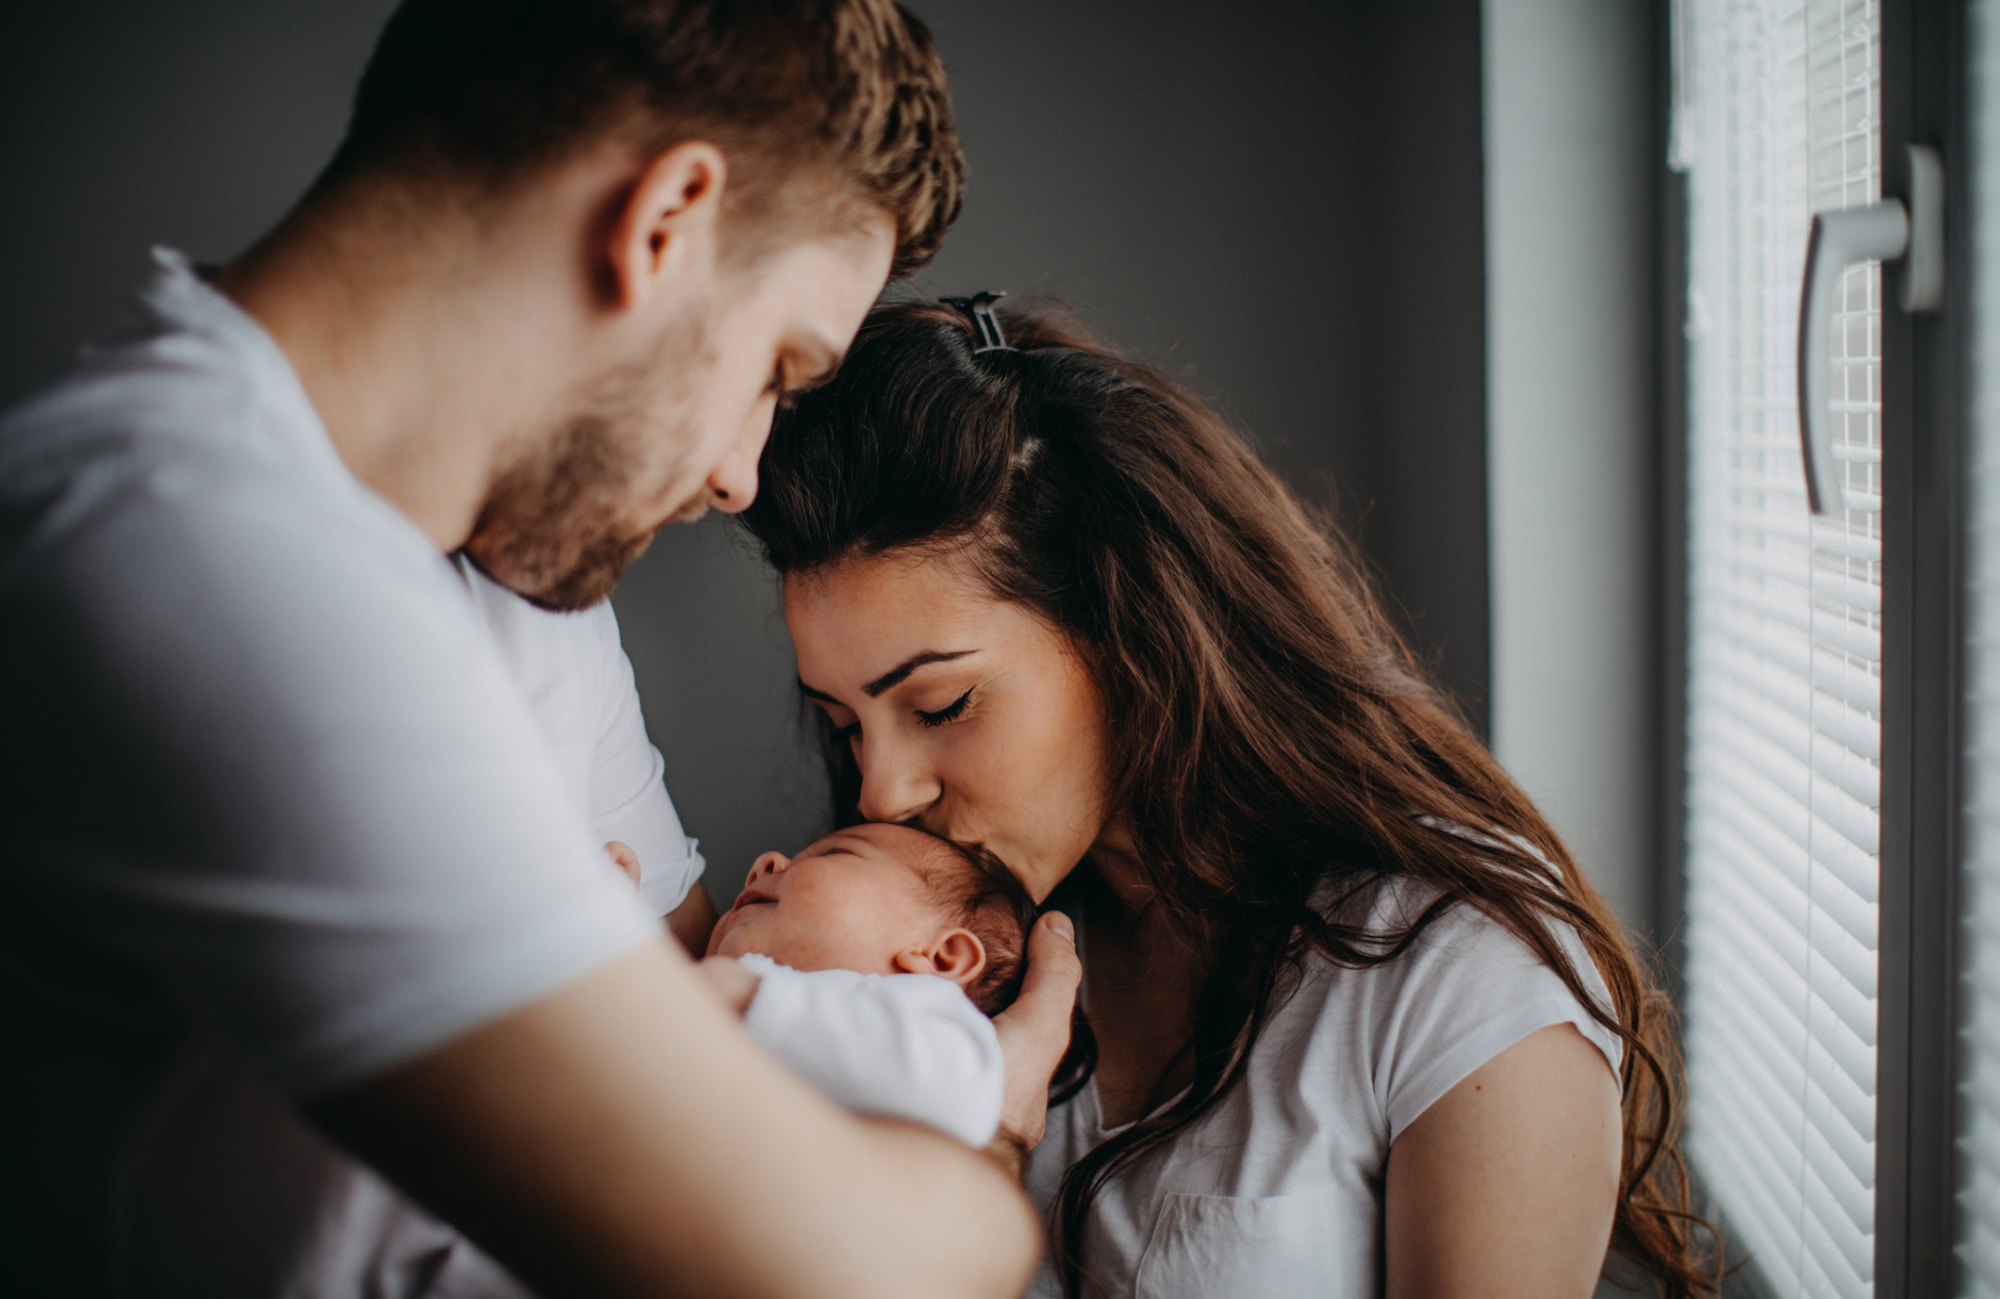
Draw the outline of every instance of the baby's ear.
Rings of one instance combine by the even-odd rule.
[[[926,948],[913,948],[897,954],[893,962],[899,972],[936,974],[964,987],[975,981],[984,970],[987,960],[983,945],[976,935],[963,928],[952,928],[945,931]]]

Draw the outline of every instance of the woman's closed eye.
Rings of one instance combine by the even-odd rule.
[[[965,712],[974,690],[970,688],[944,708],[931,712],[920,709],[914,710],[919,723],[928,728],[935,728],[956,720]]]

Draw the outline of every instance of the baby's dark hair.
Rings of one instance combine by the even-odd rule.
[[[985,950],[986,964],[980,975],[964,990],[981,1012],[993,1017],[1011,1005],[1020,992],[1026,969],[1025,941],[1040,912],[1031,895],[999,857],[981,845],[939,839],[940,848],[968,869],[928,872],[932,897],[955,921],[977,937]]]

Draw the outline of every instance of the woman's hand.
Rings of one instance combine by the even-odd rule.
[[[1022,992],[1014,1004],[994,1019],[1005,1063],[1006,1080],[1001,1125],[987,1152],[1018,1176],[1030,1151],[1041,1141],[1045,1126],[1049,1083],[1069,1044],[1073,1010],[1082,973],[1069,916],[1052,911],[1035,924],[1027,943],[1027,968]]]

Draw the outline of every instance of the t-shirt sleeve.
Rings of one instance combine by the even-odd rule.
[[[1600,1051],[1616,1077],[1623,1054],[1619,1037],[1597,1021],[1532,949],[1483,913],[1461,902],[1434,922],[1405,956],[1375,969],[1373,1015],[1375,1091],[1392,1140],[1425,1110],[1482,1065],[1527,1036],[1552,1024],[1571,1023]],[[1557,938],[1591,992],[1608,1009],[1609,993],[1580,941],[1567,926],[1556,926]]]
[[[679,907],[706,869],[696,841],[685,833],[664,781],[666,763],[648,736],[633,668],[622,647],[616,616],[608,600],[588,612],[596,637],[601,714],[590,780],[590,810],[594,834],[602,841],[619,840],[632,848],[641,865],[640,891],[649,909],[662,918]]]
[[[143,978],[219,1027],[282,1092],[308,1098],[409,1059],[570,982],[659,930],[605,857],[559,782],[535,726],[442,559],[380,501],[318,502],[260,484],[191,476],[172,464],[90,503],[98,518],[54,527],[14,554],[0,611],[0,672],[38,685],[9,699],[4,752],[32,768],[8,793],[26,837],[9,876],[47,943],[118,978]]]
[[[1004,1069],[995,1027],[954,983],[932,975],[869,975],[843,970],[801,972],[754,955],[740,959],[761,980],[745,1019],[746,1030],[762,1045],[823,1095],[855,1111],[903,1118],[933,1126],[975,1147],[985,1145],[997,1131],[1003,1097]]]

